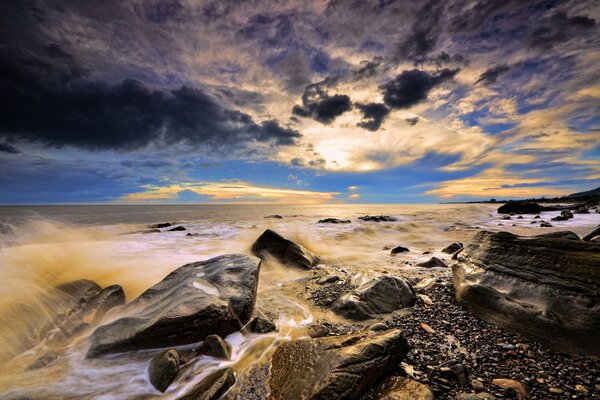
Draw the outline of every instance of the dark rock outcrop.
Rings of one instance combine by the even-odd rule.
[[[168,229],[169,232],[184,231],[188,230],[183,226],[181,225],[170,229]]]
[[[226,369],[219,370],[210,374],[195,385],[186,393],[175,400],[219,400],[235,383],[235,378],[234,371],[230,368],[224,368]]]
[[[377,333],[369,332],[340,336],[311,339],[300,339],[282,344],[273,354],[269,384],[271,393],[270,400],[302,399],[307,400],[330,400],[359,399],[366,393],[377,379],[399,364],[406,355],[409,347],[399,328]]]
[[[194,349],[194,353],[200,354],[207,355],[211,357],[224,359],[229,361],[231,358],[231,354],[232,350],[231,345],[224,340],[218,335],[208,335],[201,344]]]
[[[409,282],[402,278],[391,276],[381,276],[364,285],[357,288],[352,291],[341,296],[333,305],[333,311],[338,314],[350,319],[357,320],[363,320],[372,318],[378,315],[392,312],[402,308],[411,307],[415,304],[415,294],[413,289]]]
[[[153,229],[157,229],[170,227],[173,226],[173,223],[168,222],[166,223],[159,223],[152,225],[149,226],[149,228]]]
[[[351,221],[350,220],[346,220],[335,218],[326,218],[318,221],[318,223],[322,223],[340,224],[344,224],[351,223]]]
[[[209,260],[185,265],[177,269],[126,306],[122,311],[125,316],[97,329],[90,338],[91,343],[88,356],[95,356],[104,353],[187,344],[201,341],[210,334],[217,334],[223,337],[240,329],[251,317],[255,304],[260,265],[260,260],[241,254],[232,254],[217,257]]]
[[[464,247],[462,243],[458,242],[454,242],[443,249],[442,252],[449,254],[453,254],[460,250]]]
[[[303,246],[288,239],[267,228],[254,243],[251,249],[253,254],[262,259],[266,257],[271,256],[283,264],[292,266],[296,266],[305,269],[311,269],[319,263],[319,257],[315,255]]]
[[[407,252],[411,251],[407,248],[402,246],[396,246],[391,250],[390,255],[394,255],[400,253]]]
[[[590,241],[595,238],[595,237],[600,236],[600,225],[599,225],[595,228],[589,233],[582,238],[582,240],[586,241]]]
[[[155,356],[150,362],[148,369],[149,380],[156,389],[163,392],[167,389],[176,378],[180,368],[180,364],[179,355],[175,349],[168,349]]]
[[[415,266],[425,268],[447,268],[447,266],[443,261],[436,257],[431,257],[431,259],[427,261],[416,264]]]
[[[370,222],[393,222],[397,221],[397,218],[389,216],[382,215],[378,216],[373,216],[368,215],[357,218],[360,220]]]
[[[275,215],[270,215],[263,217],[266,219],[282,219],[284,218],[280,215],[274,214]]]
[[[254,333],[262,334],[276,331],[276,327],[275,323],[260,317],[255,317],[248,325],[249,330]]]
[[[546,208],[534,202],[520,201],[512,201],[506,203],[498,208],[497,213],[508,214],[513,213],[518,214],[537,214],[541,212],[546,210]]]
[[[600,354],[600,341],[596,340],[600,327],[600,244],[576,240],[571,233],[557,233],[533,237],[521,237],[505,232],[492,233],[483,231],[477,234],[466,248],[458,257],[459,262],[453,266],[453,283],[458,301],[478,317],[539,341],[558,351],[596,355]]]

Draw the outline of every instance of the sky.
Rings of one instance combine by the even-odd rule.
[[[557,196],[600,187],[600,2],[593,0],[448,0],[353,0],[341,1],[175,0],[69,1],[5,0],[0,5],[0,204],[108,203],[113,204],[177,203],[408,203]]]

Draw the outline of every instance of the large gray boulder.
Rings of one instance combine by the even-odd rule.
[[[357,320],[363,320],[373,318],[378,315],[392,312],[402,308],[411,307],[415,304],[415,293],[410,283],[406,280],[402,278],[391,276],[381,276],[367,283],[340,297],[333,305],[333,311],[338,314],[350,319]]]
[[[463,252],[458,255],[458,263],[452,267],[453,279],[457,300],[478,317],[539,341],[556,350],[578,354],[600,354],[600,342],[597,338],[600,331],[600,244],[576,240],[576,235],[568,232],[532,237],[521,237],[505,232],[494,233],[484,231],[477,234]]]
[[[270,400],[288,400],[292,399],[315,400],[340,400],[361,398],[379,378],[398,365],[405,357],[409,349],[408,343],[398,328],[379,333],[367,332],[342,336],[336,336],[314,339],[299,339],[282,344],[273,354],[269,384],[270,388]]]
[[[106,325],[99,327],[91,336],[88,357],[96,356],[103,353],[118,352],[146,348],[157,348],[199,342],[212,333],[223,337],[240,329],[251,317],[255,304],[260,266],[260,259],[240,254],[230,254],[221,256],[205,261],[188,264],[176,269],[160,282],[147,290],[139,297],[124,307],[122,311],[126,316]]]
[[[274,258],[282,264],[299,267],[305,269],[311,269],[320,262],[319,257],[315,255],[303,246],[288,239],[267,228],[254,243],[251,249],[253,254],[262,259],[269,256]]]

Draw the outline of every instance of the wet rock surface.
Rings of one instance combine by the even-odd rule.
[[[404,376],[391,376],[384,379],[375,390],[375,397],[379,400],[434,400],[434,394],[428,386]]]
[[[408,350],[407,342],[399,329],[393,329],[381,333],[365,332],[343,336],[296,340],[282,344],[272,355],[271,372],[269,383],[271,400],[305,399],[310,400],[360,399],[369,389],[377,379],[398,364],[404,357]]]
[[[136,349],[162,347],[199,342],[212,333],[225,336],[238,330],[250,320],[254,307],[259,276],[260,259],[240,254],[233,254],[218,257],[205,261],[185,265],[175,270],[160,282],[146,291],[139,297],[127,305],[122,311],[128,316],[100,327],[90,337],[90,346],[88,357],[111,352],[118,352]]]
[[[311,269],[320,262],[320,258],[301,245],[290,240],[267,228],[263,233],[254,243],[251,249],[253,254],[262,259],[269,256],[273,257],[282,264],[299,267],[305,269]]]
[[[533,237],[521,237],[505,232],[492,233],[483,231],[477,234],[464,251],[458,256],[459,262],[453,266],[453,282],[457,292],[458,301],[479,317],[543,342],[554,349],[574,353],[600,355],[600,343],[596,335],[600,330],[600,257],[600,244],[573,239],[573,234],[566,233]]]
[[[276,331],[277,329],[275,323],[266,319],[260,317],[256,317],[247,325],[250,332],[262,334]]]
[[[431,257],[430,260],[416,264],[417,267],[428,268],[447,268],[447,265],[440,259],[436,257]]]
[[[336,218],[326,218],[318,221],[318,223],[325,224],[325,223],[336,224],[347,224],[352,222],[349,220],[340,219]]]
[[[232,349],[230,344],[228,343],[218,335],[208,335],[201,344],[197,346],[193,349],[196,354],[201,354],[216,358],[231,360],[231,355]]]
[[[363,320],[372,318],[380,314],[388,313],[414,305],[415,299],[415,294],[413,289],[409,282],[403,278],[391,276],[381,276],[364,285],[356,288],[350,292],[343,295],[333,304],[332,310],[336,313],[352,320]]]
[[[397,218],[391,216],[383,215],[375,216],[367,215],[357,218],[360,220],[368,222],[393,222],[397,221]]]
[[[149,380],[156,389],[163,392],[170,386],[177,376],[180,366],[180,362],[179,355],[175,349],[170,349],[162,352],[157,355],[150,361],[148,371]]]
[[[218,400],[233,386],[236,380],[233,369],[229,368],[224,368],[226,369],[218,370],[210,374],[195,385],[185,394],[177,398],[177,400]]]

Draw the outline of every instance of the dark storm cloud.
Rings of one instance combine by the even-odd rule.
[[[297,131],[284,128],[274,121],[269,121],[258,124],[247,114],[227,108],[218,103],[216,99],[199,88],[184,86],[171,90],[152,88],[134,79],[126,79],[116,83],[108,83],[91,79],[65,51],[53,48],[53,53],[60,55],[58,63],[51,58],[45,58],[28,51],[0,45],[0,85],[3,95],[0,101],[0,135],[11,138],[42,142],[55,147],[72,146],[92,150],[115,149],[129,150],[143,147],[151,143],[166,144],[183,143],[191,145],[240,146],[252,141],[271,142],[277,145],[292,145],[300,135]]]
[[[524,7],[534,2],[536,0],[505,0],[501,1],[493,0],[482,0],[474,4],[467,2],[458,2],[449,8],[451,15],[449,23],[448,31],[453,34],[463,34],[472,35],[478,33],[484,24],[492,17],[502,12]]]
[[[420,119],[418,118],[420,117],[414,117],[412,118],[406,118],[405,120],[409,125],[413,126],[417,124]]]
[[[384,103],[391,108],[408,108],[426,99],[429,93],[435,86],[453,78],[459,70],[457,69],[452,70],[444,69],[432,73],[416,69],[404,71],[388,82],[382,85]]]
[[[19,154],[20,152],[17,148],[7,143],[0,143],[0,153]]]
[[[530,33],[527,39],[527,43],[529,47],[545,50],[552,48],[556,44],[566,41],[580,34],[586,33],[595,27],[596,23],[594,19],[583,16],[575,16],[569,17],[563,12],[556,12],[549,18],[545,24],[537,28]]]
[[[308,85],[302,97],[302,106],[296,104],[291,111],[295,115],[303,117],[309,117],[327,125],[336,119],[335,118],[347,111],[352,110],[352,103],[349,96],[340,94],[329,95],[327,91],[327,87],[334,85],[338,78],[329,78],[321,82]]]
[[[495,66],[488,69],[483,73],[479,77],[475,83],[476,84],[480,83],[484,85],[488,85],[493,84],[497,82],[499,76],[509,71],[510,67],[501,63],[500,65]]]
[[[390,110],[383,104],[375,103],[361,104],[357,103],[356,106],[363,114],[363,118],[357,125],[365,129],[372,131],[377,131],[381,126],[384,121],[389,114]]]

